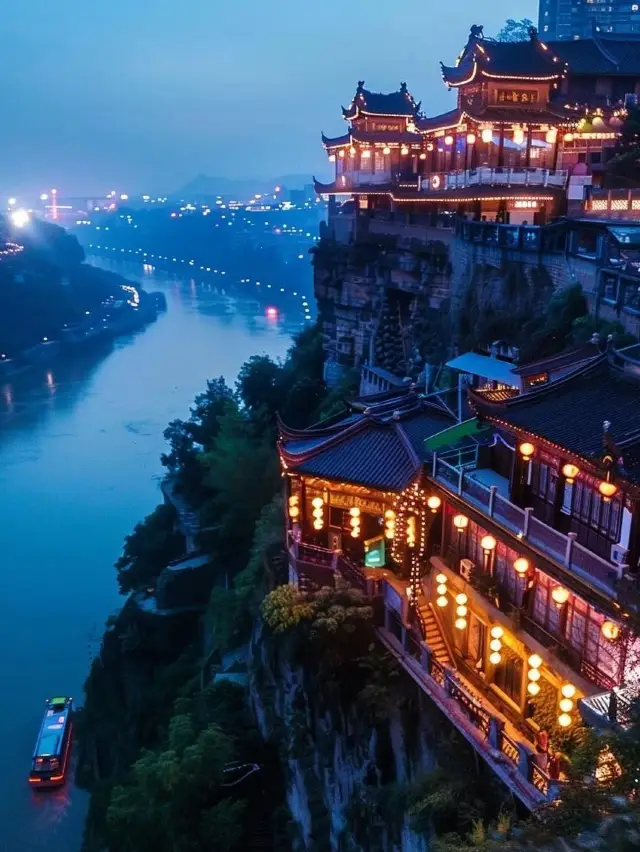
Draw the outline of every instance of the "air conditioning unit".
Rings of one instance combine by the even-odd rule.
[[[472,573],[475,567],[475,563],[471,560],[467,558],[460,559],[460,574],[466,581],[470,581]]]
[[[610,558],[613,563],[619,566],[628,565],[628,557],[629,551],[625,547],[620,544],[613,544],[611,548],[611,554]]]

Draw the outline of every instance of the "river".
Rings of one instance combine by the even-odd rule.
[[[80,847],[88,796],[70,783],[60,791],[35,793],[26,784],[31,755],[46,698],[54,693],[72,694],[79,702],[91,658],[96,654],[105,619],[120,606],[113,564],[120,553],[124,536],[160,501],[158,488],[164,428],[171,419],[186,416],[194,396],[204,388],[207,379],[221,374],[232,383],[242,363],[256,352],[282,357],[290,343],[290,334],[301,326],[302,316],[267,317],[263,308],[239,296],[233,298],[196,279],[182,280],[132,265],[99,262],[95,263],[142,282],[147,289],[164,291],[169,310],[144,331],[117,341],[111,351],[79,355],[71,362],[54,362],[0,384],[0,549],[2,560],[3,607],[0,617],[0,693],[3,703],[0,815],[0,849],[7,852],[77,852]]]

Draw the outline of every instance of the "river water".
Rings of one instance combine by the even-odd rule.
[[[112,350],[78,356],[71,362],[54,362],[0,384],[0,539],[2,598],[0,621],[0,694],[2,698],[0,800],[0,850],[8,852],[78,852],[88,798],[70,783],[60,791],[34,793],[26,781],[45,698],[54,693],[71,694],[81,702],[83,683],[92,657],[96,654],[104,622],[120,605],[113,564],[120,553],[124,537],[158,502],[164,428],[171,419],[186,416],[194,396],[204,388],[207,379],[221,374],[232,383],[242,363],[256,352],[282,357],[290,343],[290,334],[301,326],[302,316],[267,317],[263,308],[239,296],[231,297],[196,279],[180,280],[133,265],[103,263],[105,267],[167,294],[168,311],[145,330],[116,342]]]

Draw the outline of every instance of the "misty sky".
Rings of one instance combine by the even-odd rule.
[[[360,78],[373,90],[391,90],[404,79],[429,115],[450,108],[453,96],[442,84],[438,61],[452,62],[465,42],[471,24],[484,24],[486,35],[494,35],[507,17],[537,17],[537,0],[367,0],[71,0],[19,0],[3,7],[0,64],[3,110],[0,141],[0,193],[38,192],[56,185],[62,193],[90,193],[114,188],[132,193],[174,191],[199,172],[233,177],[326,171],[326,160],[320,145],[320,130],[336,135],[345,130],[339,107],[349,102]]]

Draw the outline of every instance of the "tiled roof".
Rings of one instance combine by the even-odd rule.
[[[316,454],[295,468],[298,472],[389,490],[401,490],[408,485],[418,472],[420,467],[410,453],[407,447],[391,424],[372,424],[369,428],[358,433],[349,439]]]
[[[609,435],[623,456],[628,473],[635,479],[640,478],[640,464],[634,460],[640,445],[640,379],[614,366],[604,354],[594,362],[562,379],[500,405],[484,404],[480,397],[472,396],[475,407],[492,421],[506,424],[543,438],[586,460],[600,460],[604,453],[604,422],[610,421]]]
[[[353,127],[349,133],[336,137],[328,137],[322,134],[322,141],[324,146],[328,149],[341,147],[350,145],[353,141],[371,145],[378,144],[405,144],[409,145],[413,143],[420,144],[421,138],[419,134],[407,132],[369,132],[359,131]]]
[[[364,81],[360,81],[352,102],[348,109],[343,109],[343,116],[349,120],[357,118],[359,112],[389,116],[399,116],[414,117],[419,113],[420,103],[416,103],[407,88],[404,82],[398,91],[390,93],[378,93],[370,91],[364,88]]]
[[[324,430],[320,427],[310,429],[308,441],[304,437],[305,433],[287,429],[280,423],[280,456],[290,471],[392,491],[400,491],[417,476],[425,459],[424,442],[427,437],[441,432],[455,422],[455,418],[440,404],[424,398],[412,388],[403,393],[397,391],[395,396],[381,395],[360,398],[358,408],[366,407],[366,413],[348,416]]]
[[[513,372],[521,376],[528,376],[560,369],[573,364],[577,365],[585,361],[598,357],[602,354],[597,345],[589,343],[553,356],[524,364],[514,368]]]
[[[501,42],[485,39],[473,31],[456,67],[441,64],[443,80],[450,86],[456,87],[472,82],[479,75],[509,79],[521,77],[541,79],[550,79],[559,77],[565,72],[565,63],[550,49],[539,41],[534,30],[528,40],[517,42]]]
[[[585,75],[640,75],[640,37],[629,34],[607,34],[601,33],[595,38],[551,42],[547,43],[550,49],[568,63],[570,73]]]

